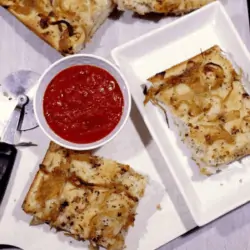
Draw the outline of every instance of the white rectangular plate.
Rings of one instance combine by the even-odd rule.
[[[146,79],[151,76],[185,60],[207,49],[216,44],[220,46],[223,50],[233,55],[234,60],[246,73],[250,73],[250,61],[249,53],[240,38],[230,19],[226,13],[223,6],[219,2],[215,2],[172,23],[164,26],[115,49],[112,52],[112,56],[116,63],[121,69],[125,76],[130,86],[133,97],[144,119],[166,162],[166,168],[168,167],[176,182],[187,204],[194,219],[199,226],[203,225],[215,219],[240,205],[249,201],[250,194],[249,190],[250,184],[250,158],[247,157],[240,162],[235,162],[229,166],[226,170],[218,174],[208,178],[201,175],[197,166],[191,166],[190,160],[180,147],[177,142],[179,138],[171,129],[168,129],[166,122],[158,109],[151,104],[144,106],[143,103],[144,98],[142,87],[147,82]]]

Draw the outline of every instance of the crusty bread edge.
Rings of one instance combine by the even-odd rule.
[[[40,172],[42,171],[39,168],[35,176],[31,185],[30,186],[29,190],[24,199],[22,206],[22,208],[26,213],[30,214],[33,212],[31,211],[30,211],[28,207],[29,201],[31,199],[32,193],[36,186],[40,180],[40,178],[41,174],[45,174]],[[50,153],[54,151],[54,149],[57,145],[53,142],[50,142],[49,146],[43,159],[42,164],[45,162]]]
[[[78,52],[83,49],[86,43],[91,39],[94,34],[98,29],[105,21],[115,8],[115,4],[112,2],[107,10],[100,14],[96,20],[89,34],[82,35],[80,40],[77,41],[77,43],[72,44],[72,52],[66,53],[60,50],[58,43],[50,36],[48,36],[44,37],[42,33],[40,32],[38,28],[34,28],[34,26],[27,20],[19,15],[16,14],[11,8],[3,7],[8,10],[8,12],[12,14],[15,18],[21,22],[36,35],[44,41],[53,48],[63,55],[72,54],[74,54]]]
[[[10,9],[12,8],[4,8],[7,9],[9,13],[10,13],[18,20],[22,23],[30,30],[36,35],[44,41],[53,48],[57,50],[59,53],[63,53],[59,50],[58,44],[56,44],[54,40],[49,36],[46,39],[39,31],[39,30],[34,28],[25,18],[20,18],[22,17],[18,15],[13,11]]]
[[[37,185],[40,180],[41,175],[41,171],[39,170],[38,170],[29,189],[28,193],[27,193],[22,205],[22,209],[27,213],[29,214],[33,214],[33,209],[32,211],[29,207],[29,203],[30,203],[29,201],[31,198],[33,191],[34,190],[35,190]]]
[[[163,71],[158,73],[151,77],[146,80],[150,81],[153,85],[156,85],[158,81],[171,76],[178,75],[182,74],[186,69],[186,67],[187,63],[191,61],[198,62],[205,56],[208,56],[213,54],[214,53],[221,52],[221,50],[219,46],[218,45],[214,45],[214,46],[203,52],[203,51],[199,54],[196,55],[191,58],[190,58]]]
[[[92,37],[98,29],[105,21],[110,15],[114,10],[116,5],[115,4],[115,3],[111,1],[113,0],[110,1],[112,2],[108,9],[99,15],[97,20],[98,20],[94,25],[91,30],[89,34],[89,39],[93,38]]]

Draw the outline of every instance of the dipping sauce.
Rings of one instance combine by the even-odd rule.
[[[89,65],[81,65],[68,68],[60,72],[49,84],[44,95],[43,106],[45,118],[49,126],[57,135],[66,140],[75,143],[91,143],[99,140],[105,137],[116,127],[120,120],[122,115],[124,103],[122,92],[115,78],[109,73],[103,69]]]

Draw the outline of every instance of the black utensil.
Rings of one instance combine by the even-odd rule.
[[[1,203],[8,184],[15,161],[16,157],[17,151],[14,145],[16,132],[23,114],[23,110],[24,106],[28,103],[28,97],[24,95],[20,95],[18,99],[18,102],[12,114],[2,139],[3,142],[0,142],[0,205]]]
[[[9,180],[14,164],[17,152],[16,148],[12,145],[5,143],[0,143],[0,205],[3,198],[6,188],[8,184]]]
[[[0,250],[18,250],[16,249],[22,250],[20,248],[13,246],[4,244],[0,244]]]

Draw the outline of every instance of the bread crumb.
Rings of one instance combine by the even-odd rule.
[[[157,205],[157,210],[162,210],[162,208],[160,204]]]
[[[221,169],[217,169],[216,172],[217,174],[223,171]]]
[[[99,250],[99,248],[96,244],[95,246],[91,241],[90,244],[88,247],[89,250]]]
[[[200,169],[200,173],[203,175],[210,176],[212,175],[212,173],[208,171],[205,167],[204,167]]]

